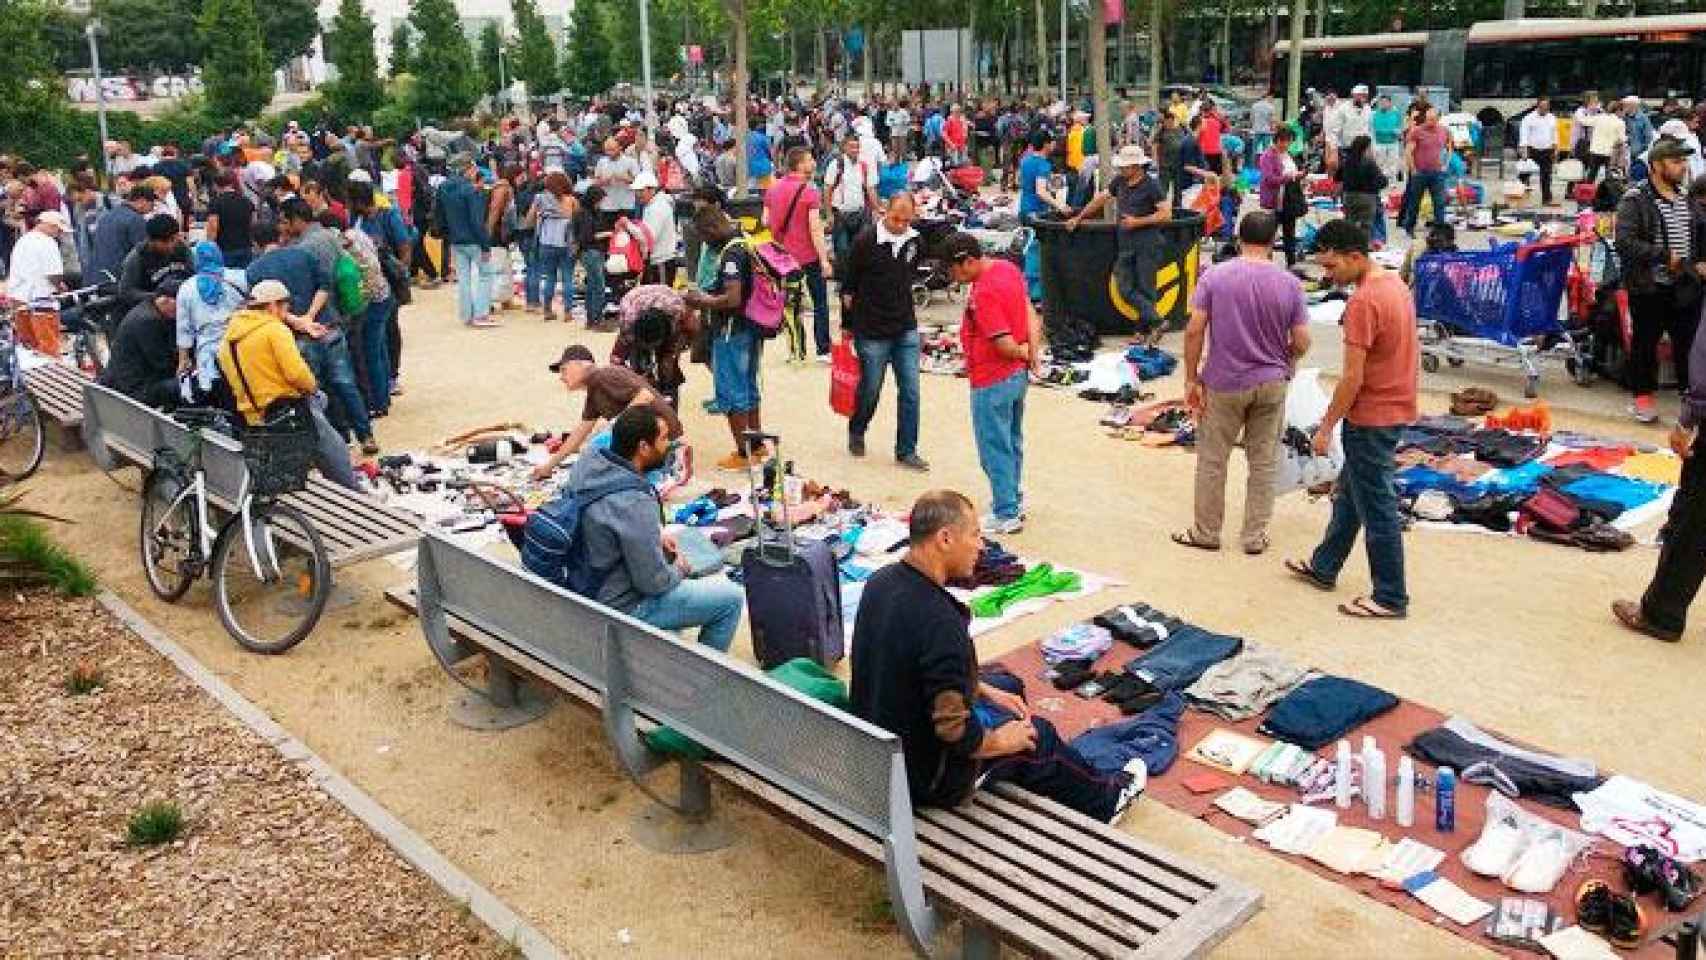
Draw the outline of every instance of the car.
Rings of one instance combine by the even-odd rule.
[[[1187,100],[1196,100],[1205,89],[1220,112],[1234,129],[1245,129],[1249,127],[1250,101],[1230,88],[1216,85],[1166,84],[1161,89],[1161,98],[1163,102],[1169,101],[1175,93]]]

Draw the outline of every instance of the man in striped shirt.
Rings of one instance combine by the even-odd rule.
[[[1629,411],[1641,423],[1654,423],[1659,419],[1653,395],[1657,387],[1657,349],[1660,339],[1669,334],[1678,384],[1688,384],[1688,357],[1695,330],[1705,266],[1700,263],[1706,251],[1695,250],[1695,212],[1687,194],[1686,179],[1692,148],[1673,138],[1664,137],[1649,152],[1650,179],[1627,191],[1619,203],[1615,247],[1623,266],[1633,329],[1626,378],[1635,399]]]

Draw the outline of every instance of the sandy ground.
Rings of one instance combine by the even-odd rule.
[[[734,848],[688,860],[658,856],[632,843],[626,824],[642,802],[615,770],[592,718],[561,707],[544,722],[495,736],[451,726],[444,708],[451,688],[424,647],[415,622],[388,609],[380,592],[408,576],[383,560],[340,573],[358,597],[354,606],[329,612],[316,634],[285,658],[245,656],[219,629],[203,586],[172,608],[149,595],[135,563],[136,474],[100,475],[83,455],[53,454],[38,485],[39,505],[71,513],[82,523],[66,536],[116,591],[577,957],[614,955],[623,929],[633,956],[904,956],[905,945],[881,919],[879,874],[826,851],[762,813],[725,804],[742,834]],[[980,639],[980,653],[991,657],[1124,598],[1143,599],[1210,626],[1269,643],[1329,671],[1345,673],[1536,743],[1577,753],[1687,795],[1706,796],[1706,729],[1677,717],[1694,699],[1702,653],[1699,631],[1670,646],[1621,631],[1609,620],[1608,602],[1643,589],[1656,555],[1649,547],[1605,557],[1537,543],[1422,531],[1406,542],[1413,615],[1406,623],[1354,624],[1335,613],[1333,603],[1367,589],[1365,563],[1353,557],[1335,599],[1294,583],[1279,560],[1310,549],[1324,527],[1328,506],[1290,497],[1279,504],[1268,557],[1202,553],[1171,545],[1166,534],[1189,523],[1192,456],[1111,439],[1096,425],[1100,406],[1039,389],[1029,397],[1026,489],[1031,525],[1010,544],[1022,552],[1121,576],[1130,588],[1052,609]],[[453,290],[422,292],[406,318],[406,392],[377,430],[388,449],[411,449],[466,427],[507,419],[564,429],[579,410],[544,367],[568,341],[587,341],[602,356],[610,338],[516,314],[502,330],[468,331],[455,324]],[[1267,907],[1217,951],[1223,957],[1432,957],[1479,953],[1471,946],[1156,805],[1144,804],[1125,821],[1126,829],[1260,887]],[[870,458],[857,462],[844,451],[844,425],[827,410],[828,372],[822,367],[788,368],[773,349],[764,369],[765,419],[804,474],[847,486],[864,499],[901,507],[928,486],[956,487],[986,505],[989,492],[975,461],[964,380],[926,375],[921,451],[936,467],[926,478],[892,466],[893,388],[869,434]],[[730,449],[725,427],[700,412],[709,378],[695,366],[683,400],[689,435],[710,462]],[[1563,410],[1562,424],[1656,441],[1662,432]],[[1230,489],[1242,490],[1242,466],[1235,466]]]

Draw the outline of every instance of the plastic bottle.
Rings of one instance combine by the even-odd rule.
[[[1387,787],[1386,758],[1384,752],[1374,745],[1371,739],[1365,746],[1363,791],[1370,819],[1377,821],[1384,819],[1386,810]]]
[[[1452,833],[1455,829],[1455,774],[1451,767],[1442,767],[1437,770],[1436,781],[1436,828],[1439,832]]]
[[[1337,744],[1335,779],[1335,804],[1340,809],[1348,809],[1351,804],[1351,756],[1349,740],[1341,739]]]
[[[1414,818],[1415,783],[1414,764],[1412,758],[1406,755],[1400,758],[1398,769],[1399,782],[1397,788],[1395,818],[1400,827],[1412,827]]]

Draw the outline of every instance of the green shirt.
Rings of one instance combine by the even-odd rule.
[[[1374,142],[1378,144],[1396,144],[1399,139],[1399,134],[1402,118],[1402,113],[1395,108],[1377,109],[1372,113],[1372,129]]]

